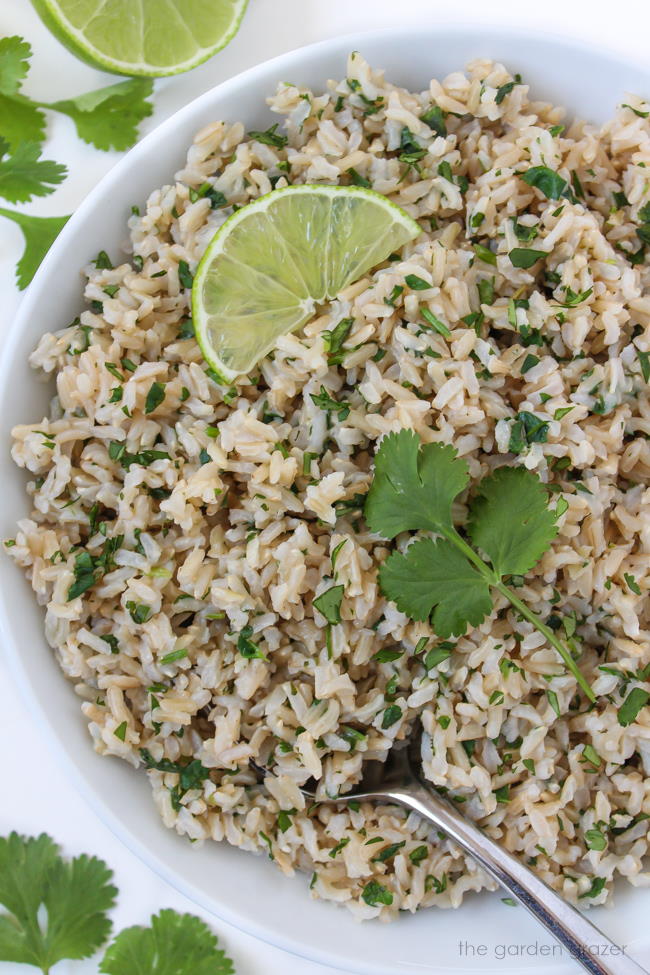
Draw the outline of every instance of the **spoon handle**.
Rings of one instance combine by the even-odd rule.
[[[496,843],[434,790],[419,782],[407,788],[391,790],[390,796],[410,808],[442,830],[477,861],[483,869],[514,896],[563,946],[578,963],[592,975],[649,975],[646,971],[600,931],[579,911],[568,903],[500,844]]]

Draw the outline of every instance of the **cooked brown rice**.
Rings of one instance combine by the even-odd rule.
[[[616,713],[630,687],[650,688],[642,670],[649,661],[650,506],[649,275],[636,232],[650,197],[650,129],[646,104],[633,96],[602,129],[576,121],[560,132],[563,110],[529,99],[528,88],[499,65],[480,60],[415,94],[394,86],[353,54],[346,79],[316,93],[283,83],[268,104],[282,117],[285,148],[247,138],[243,124],[217,121],[198,133],[183,169],[129,218],[129,258],[115,267],[89,265],[81,320],[41,339],[30,363],[57,379],[50,415],[14,430],[13,458],[28,471],[33,510],[8,547],[46,611],[46,637],[80,697],[96,750],[144,769],[164,823],[193,840],[220,840],[271,856],[283,872],[308,871],[313,896],[344,902],[362,919],[431,905],[458,907],[466,891],[494,886],[469,858],[412,814],[391,806],[307,804],[298,787],[315,775],[323,797],[349,790],[367,758],[380,758],[422,718],[424,773],[570,901],[602,903],[617,875],[646,886],[650,789],[650,712],[623,728]],[[378,592],[377,573],[388,547],[368,532],[358,502],[370,484],[373,454],[383,433],[414,428],[425,441],[452,442],[476,479],[500,463],[523,464],[562,490],[569,505],[552,548],[518,590],[530,606],[571,638],[599,702],[590,710],[552,647],[503,601],[483,624],[457,641],[451,657],[427,672],[415,645],[437,641],[428,624],[412,623]],[[187,276],[232,208],[288,183],[366,180],[421,222],[422,237],[327,305],[299,334],[285,336],[255,374],[225,389],[211,378],[191,333]],[[575,178],[568,198],[550,200],[517,175],[540,164]],[[509,453],[515,416],[523,410],[547,424],[545,440]],[[330,629],[312,602],[334,579],[345,587],[341,624]],[[118,535],[109,570],[81,595],[68,600],[69,588]],[[328,367],[325,333],[346,316],[354,319],[342,364]],[[310,397],[321,388],[352,405],[347,419],[325,414]],[[528,270],[513,268],[507,253],[516,246],[539,248],[550,256]],[[451,339],[423,329],[418,312],[423,303],[451,329]],[[362,894],[373,878],[392,894],[392,905],[368,904]],[[434,103],[445,113],[446,134],[436,134],[419,116]],[[261,789],[247,765],[251,757],[276,769]],[[143,406],[153,382],[164,384],[164,400],[147,416]],[[398,660],[377,664],[373,654],[397,644],[406,650]],[[185,773],[143,768],[147,762],[194,763]],[[402,710],[398,721],[382,729],[387,700]],[[417,294],[404,287],[408,273],[431,283]],[[416,141],[425,151],[418,160],[399,159]],[[492,250],[487,264],[474,253],[475,241]],[[606,839],[604,849],[588,848],[596,831]],[[571,293],[587,296],[566,309]]]

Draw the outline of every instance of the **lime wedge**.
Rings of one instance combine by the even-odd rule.
[[[273,191],[237,211],[223,224],[210,243],[197,269],[192,290],[192,304],[195,333],[206,361],[226,382],[246,373],[274,347],[279,336],[296,330],[314,314],[316,303],[331,298],[422,232],[420,226],[406,213],[379,193],[363,188],[320,185],[300,185]]]
[[[100,0],[31,0],[48,29],[77,57],[108,72],[126,75],[159,76],[176,74],[190,69],[203,62],[227,44],[236,33],[248,0]]]

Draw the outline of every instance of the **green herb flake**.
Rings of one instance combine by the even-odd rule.
[[[522,269],[529,269],[538,261],[548,256],[547,252],[540,250],[525,248],[514,248],[509,253],[509,259],[514,267]]]
[[[559,408],[554,411],[553,419],[557,421],[561,420],[565,416],[572,411],[576,407],[572,406],[567,407]]]
[[[568,187],[567,181],[556,172],[545,166],[536,166],[531,168],[521,175],[522,180],[530,186],[538,189],[543,195],[552,200],[561,198]]]
[[[380,904],[390,906],[393,902],[393,894],[376,880],[372,880],[364,886],[361,897],[370,906],[376,906]]]
[[[420,315],[431,328],[439,334],[447,338],[451,338],[451,333],[448,327],[435,315],[427,308],[423,306],[420,306]]]
[[[583,749],[582,754],[583,760],[596,767],[602,766],[602,760],[594,748],[591,744],[586,744]]]
[[[603,877],[594,877],[590,887],[587,891],[579,895],[579,899],[590,898],[598,896],[602,892],[606,885],[606,879]]]
[[[447,134],[447,128],[445,120],[445,114],[438,105],[433,105],[420,116],[420,120],[424,122],[427,126],[439,136],[445,137]]]
[[[546,443],[549,429],[549,424],[534,414],[527,411],[519,411],[512,423],[508,450],[512,453],[520,454],[527,450],[533,443]]]
[[[93,263],[95,264],[96,269],[113,269],[114,266],[111,261],[106,251],[101,250],[98,254]]]
[[[187,649],[182,648],[172,651],[161,658],[160,657],[159,663],[164,666],[175,662],[182,659],[187,658],[188,654]]]
[[[561,717],[561,713],[560,709],[559,702],[556,692],[551,690],[547,690],[546,695],[550,705],[556,714],[559,719]]]
[[[498,106],[502,103],[506,96],[512,92],[514,88],[521,83],[521,79],[520,75],[516,75],[514,80],[508,82],[498,88],[495,97],[495,102]]]
[[[350,837],[344,837],[330,850],[328,854],[329,858],[333,859],[348,845],[350,841]]]
[[[365,188],[371,188],[372,184],[368,179],[360,175],[356,169],[351,168],[346,171],[350,178],[353,185]]]
[[[426,655],[423,662],[426,670],[430,671],[446,660],[450,658],[453,647],[445,643],[444,643],[430,650]]]
[[[623,108],[627,108],[633,112],[637,116],[644,119],[648,118],[650,115],[650,111],[646,111],[640,110],[624,102],[622,105]]]
[[[619,725],[626,727],[634,722],[642,708],[645,707],[650,699],[650,694],[640,687],[636,687],[631,690],[618,710],[617,715]]]
[[[394,308],[396,300],[400,297],[404,290],[403,286],[398,285],[394,285],[394,286],[389,296],[384,298],[384,303]]]
[[[408,855],[410,861],[416,866],[429,856],[429,848],[425,845],[421,845],[412,850]]]
[[[344,592],[344,585],[336,585],[321,593],[313,602],[313,606],[324,616],[328,623],[335,625],[339,624],[341,620],[340,610]]]
[[[386,730],[396,723],[402,716],[402,710],[398,705],[392,704],[384,710],[381,726],[382,730]]]
[[[164,401],[166,393],[165,392],[165,384],[156,381],[152,383],[151,387],[149,389],[146,397],[144,411],[147,415],[154,412],[159,405]]]
[[[409,274],[405,276],[405,283],[411,290],[420,291],[428,290],[433,286],[422,278],[414,274]]]
[[[282,149],[288,144],[288,137],[278,133],[279,123],[276,123],[264,131],[257,131],[255,130],[248,132],[248,138],[277,149]]]
[[[406,841],[393,843],[381,850],[379,854],[372,858],[370,862],[386,862],[394,857],[398,851],[402,849],[405,845]]]
[[[254,642],[251,638],[253,634],[253,629],[249,624],[240,631],[237,642],[237,648],[242,657],[248,660],[256,659],[260,659],[268,662],[268,658],[260,648],[258,644]]]
[[[133,621],[137,624],[143,624],[149,619],[152,611],[150,607],[145,604],[137,603],[134,601],[127,601],[126,606]]]
[[[474,252],[477,258],[485,263],[496,266],[497,262],[497,255],[488,248],[480,244],[474,244],[473,247]]]
[[[184,260],[180,260],[178,266],[178,273],[179,281],[182,287],[188,289],[192,288],[194,277],[190,270],[188,262]]]
[[[607,844],[607,840],[601,829],[597,828],[593,828],[585,831],[585,842],[588,849],[600,852],[606,849]]]
[[[520,370],[521,374],[523,375],[536,366],[540,362],[540,358],[530,353],[525,357]]]
[[[332,552],[331,556],[331,560],[332,570],[335,570],[337,560],[340,552],[344,545],[347,543],[348,539],[344,538],[337,544]]]
[[[120,741],[124,742],[125,740],[127,728],[127,723],[125,719],[117,728],[114,729],[114,736],[118,738]]]
[[[637,355],[640,365],[643,378],[646,383],[650,383],[650,353],[641,351],[642,350],[636,349]]]
[[[328,413],[336,413],[340,422],[343,422],[349,416],[351,407],[349,403],[345,401],[337,401],[331,396],[323,385],[321,385],[319,394],[310,394],[310,398],[317,407]]]
[[[377,652],[372,659],[378,663],[389,663],[397,660],[405,653],[404,649],[398,648],[384,648]]]
[[[332,331],[326,330],[322,334],[328,353],[328,365],[339,365],[343,360],[346,350],[343,349],[343,345],[349,335],[354,323],[354,318],[343,318]]]
[[[497,803],[502,804],[507,804],[510,800],[510,789],[509,785],[504,785],[495,790],[493,790]]]

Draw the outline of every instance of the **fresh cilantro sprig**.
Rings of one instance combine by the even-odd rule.
[[[62,182],[68,173],[66,167],[51,160],[40,159],[40,148],[37,143],[21,142],[11,154],[9,143],[0,136],[0,196],[12,203],[29,202],[34,196],[43,197],[53,192],[56,185]]]
[[[167,909],[152,917],[150,927],[133,926],[122,931],[108,948],[98,970],[105,975],[181,975],[234,975],[233,961],[217,946],[217,938],[204,921],[193,915],[183,914]]]
[[[37,967],[46,975],[55,964],[63,959],[81,959],[90,957],[108,938],[111,928],[107,913],[114,904],[117,891],[111,884],[112,873],[102,860],[82,855],[68,862],[61,858],[58,845],[45,833],[36,838],[25,838],[12,832],[7,838],[0,837],[0,902],[7,912],[0,914],[0,960],[27,964]],[[45,907],[45,920],[41,916]]]
[[[31,46],[20,36],[0,37],[0,187],[0,196],[12,203],[29,202],[32,198],[48,195],[67,175],[66,167],[51,160],[40,158],[40,146],[46,135],[46,110],[68,115],[73,120],[80,138],[101,150],[125,150],[137,141],[139,123],[152,114],[153,106],[148,99],[154,89],[151,79],[135,78],[72,98],[50,103],[32,99],[22,92],[22,85],[28,74],[32,53]],[[22,290],[30,282],[42,260],[67,220],[68,216],[45,218],[35,217],[0,208],[0,216],[19,224],[25,239],[25,248],[17,268],[17,286]]]
[[[567,506],[562,498],[555,509],[548,508],[549,497],[540,479],[523,468],[501,468],[479,482],[466,530],[472,545],[454,527],[451,508],[455,498],[469,486],[468,466],[452,446],[433,443],[423,445],[415,432],[406,430],[385,437],[375,456],[375,475],[365,503],[365,516],[371,530],[389,540],[406,531],[428,531],[438,537],[422,537],[411,544],[405,553],[393,552],[379,570],[379,582],[384,595],[395,603],[400,611],[416,620],[430,619],[437,635],[443,638],[464,633],[468,625],[478,626],[492,609],[492,589],[504,596],[522,617],[534,625],[555,648],[590,700],[596,698],[568,649],[557,636],[506,584],[507,577],[525,575],[535,566],[557,533],[557,519]]]
[[[152,114],[153,108],[148,99],[154,89],[152,79],[134,78],[73,98],[50,103],[33,100],[22,93],[21,86],[29,71],[29,61],[32,55],[31,45],[18,36],[0,38],[0,131],[7,142],[14,150],[23,142],[41,143],[44,139],[46,120],[44,109],[65,114],[73,119],[80,138],[101,150],[126,150],[137,140],[139,123]]]
[[[0,962],[14,962],[34,966],[46,975],[62,960],[79,960],[89,958],[105,944],[112,931],[108,911],[114,906],[117,890],[112,884],[112,872],[102,860],[84,854],[68,861],[62,858],[57,844],[49,836],[23,837],[14,832],[7,837],[0,837],[0,915]],[[200,918],[166,909],[153,916],[149,927],[135,926],[125,929],[114,938],[106,950],[97,970],[108,975],[234,975],[233,962],[218,945],[218,938]]]

